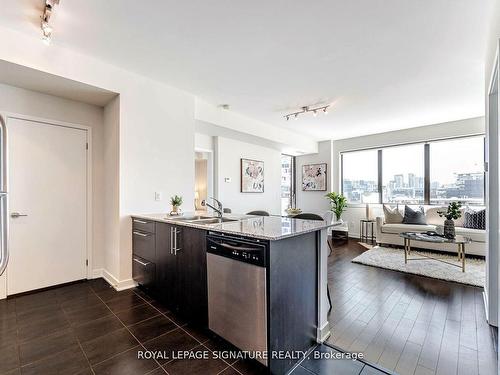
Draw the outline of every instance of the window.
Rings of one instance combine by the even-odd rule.
[[[295,157],[288,155],[282,154],[281,157],[281,207],[282,213],[286,214],[285,210],[291,207],[295,207]]]
[[[388,148],[382,150],[382,168],[383,172],[382,179],[383,203],[387,203],[420,204],[424,203],[424,144],[415,144]]]
[[[346,152],[341,154],[342,193],[347,197],[349,203],[357,204],[370,203],[431,204],[445,205],[452,201],[457,201],[478,205],[484,205],[485,186],[484,163],[484,136],[471,136],[461,138],[387,147],[375,149]]]
[[[352,152],[342,154],[342,192],[347,198],[350,203],[379,203],[378,174],[378,150],[364,150],[366,151]]]
[[[446,204],[451,201],[460,201],[475,204],[483,204],[484,200],[484,141],[483,137],[466,138],[449,140],[437,142],[433,142],[430,146],[430,200],[432,204]]]

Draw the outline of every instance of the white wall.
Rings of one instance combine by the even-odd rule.
[[[337,173],[335,166],[332,163],[332,141],[323,141],[318,144],[318,153],[296,157],[296,207],[300,208],[303,212],[323,214],[331,208],[328,200],[324,195],[332,190],[332,178],[333,174]],[[319,163],[327,163],[327,191],[302,191],[302,166],[309,164],[316,164]]]
[[[120,208],[119,204],[120,200],[119,181],[119,154],[120,100],[119,95],[104,107],[104,123],[103,146],[104,168],[105,172],[104,181],[104,204],[102,208],[104,219],[103,228],[104,226],[104,263],[102,267],[102,272],[107,272],[111,274],[106,276],[111,278],[115,275],[119,275],[119,253],[114,250],[120,248]]]
[[[285,145],[289,148],[282,151],[293,155],[297,151],[308,153],[313,153],[317,152],[317,141],[308,136],[296,133],[284,128],[275,126],[252,119],[232,111],[233,110],[225,110],[204,101],[196,97],[195,112],[195,118],[199,121],[217,125],[241,133],[257,137]]]
[[[112,240],[107,244],[114,247],[104,251],[115,256],[107,258],[111,263],[103,266],[109,271],[108,279],[120,289],[133,285],[131,278],[131,225],[130,214],[134,213],[157,212],[168,212],[168,197],[173,194],[183,195],[186,200],[194,198],[194,96],[164,84],[127,71],[94,58],[89,57],[55,43],[48,48],[35,35],[29,36],[0,26],[0,59],[115,92],[120,94],[119,117],[119,131],[112,134],[119,137],[119,164],[112,164],[120,169],[117,171],[106,170],[106,173],[119,174],[119,195],[120,235],[119,244]],[[160,203],[154,200],[154,191],[163,192],[164,199]]]
[[[340,153],[343,152],[367,148],[388,146],[397,144],[426,141],[470,135],[484,134],[485,130],[485,121],[484,117],[475,118],[443,123],[408,129],[366,136],[333,141],[333,168],[335,172],[333,176],[333,190],[340,192]],[[359,205],[351,205],[346,211],[343,216],[344,221],[348,222],[350,236],[359,236],[359,220],[366,217],[366,213],[365,206]],[[382,215],[382,209],[381,205],[373,205],[372,210],[374,217]]]
[[[103,206],[104,173],[103,156],[103,109],[100,107],[27,90],[6,85],[0,84],[0,113],[4,114],[8,113],[35,117],[42,119],[66,122],[88,126],[92,128],[92,178],[93,200],[92,204],[93,210],[92,246],[93,250],[92,259],[94,269],[99,269],[103,267],[104,261],[103,255],[104,251]]]
[[[215,154],[216,196],[220,199],[224,206],[231,209],[233,213],[245,213],[254,210],[264,210],[270,213],[279,215],[281,211],[281,155],[280,151],[243,142],[227,138],[219,137],[215,137]],[[264,193],[241,193],[240,186],[240,159],[242,158],[264,161]],[[232,178],[230,183],[223,182],[226,177]]]
[[[500,312],[498,307],[499,299],[499,275],[500,261],[498,246],[500,242],[500,236],[498,224],[500,215],[498,206],[499,198],[498,194],[499,190],[499,177],[498,173],[499,155],[498,145],[499,147],[498,110],[500,107],[498,101],[498,92],[496,97],[489,98],[491,76],[499,46],[500,32],[500,1],[495,1],[491,12],[490,27],[485,58],[485,86],[486,110],[488,127],[487,132],[488,160],[490,167],[487,174],[488,190],[489,195],[487,200],[488,208],[487,212],[488,234],[488,245],[486,281],[485,290],[486,311],[489,323],[497,326],[500,319]],[[495,114],[489,115],[489,111],[495,111]]]

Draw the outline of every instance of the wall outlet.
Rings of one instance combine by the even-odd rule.
[[[230,183],[232,179],[230,178],[232,177],[225,177],[224,180],[225,183]]]
[[[162,199],[162,193],[160,192],[155,192],[154,199],[155,197],[155,201],[161,201]]]

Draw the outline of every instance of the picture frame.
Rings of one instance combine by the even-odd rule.
[[[243,193],[264,193],[264,163],[263,161],[241,158],[240,161],[240,191]]]
[[[302,166],[302,191],[327,191],[327,163],[318,163],[316,164],[308,164]]]

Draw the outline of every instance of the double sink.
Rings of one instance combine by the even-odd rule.
[[[191,223],[203,225],[209,225],[218,224],[226,222],[230,222],[239,221],[235,219],[231,219],[223,217],[222,218],[206,216],[182,216],[184,217],[173,218],[170,220],[177,221],[189,222]]]

